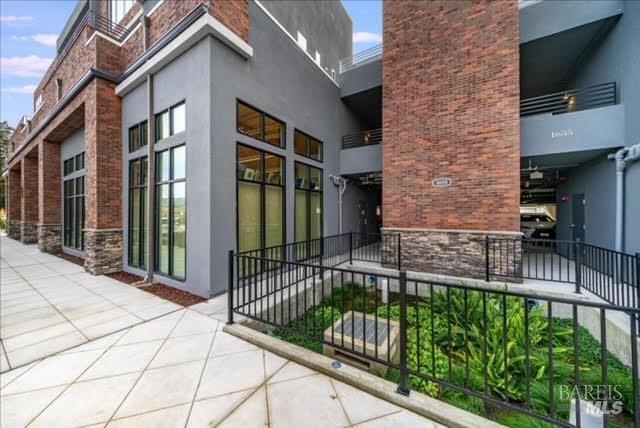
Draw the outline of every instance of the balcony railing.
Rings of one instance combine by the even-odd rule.
[[[378,59],[382,57],[383,47],[384,45],[380,44],[360,52],[352,56],[340,60],[338,69],[340,73],[342,73],[370,62]]]
[[[359,147],[363,146],[380,144],[382,141],[382,128],[377,129],[369,130],[347,135],[342,137],[342,149],[346,149]]]
[[[616,82],[610,82],[582,88],[568,90],[525,99],[520,101],[520,116],[526,116],[542,114],[559,114],[579,111],[617,104],[616,87]]]

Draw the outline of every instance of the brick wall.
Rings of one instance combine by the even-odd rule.
[[[21,172],[18,166],[9,170],[6,182],[7,190],[6,194],[7,208],[7,218],[14,221],[21,221]]]
[[[37,223],[38,219],[38,164],[37,151],[34,153],[24,157],[21,162],[21,175],[22,197],[21,211],[22,215],[22,222]]]
[[[86,177],[87,227],[91,229],[99,229],[122,228],[121,195],[122,172],[121,119],[121,100],[115,94],[115,85],[101,79],[95,79],[91,84],[89,90],[95,95],[88,99],[85,105],[85,159],[87,171]]]
[[[208,6],[210,14],[217,19],[245,41],[249,42],[249,21],[248,0],[188,0],[174,1],[170,0],[165,2],[150,16],[149,23],[149,42],[151,46],[156,42],[187,15],[200,4],[204,4]]]
[[[62,95],[64,96],[69,90],[90,68],[95,66],[96,62],[96,41],[95,37],[88,45],[86,43],[91,37],[94,31],[90,27],[86,27],[68,52],[64,57],[58,57],[52,64],[34,92],[34,101],[42,94],[44,104],[32,118],[32,128],[36,127],[58,101],[56,79],[62,80]]]
[[[384,226],[388,228],[410,228],[466,230],[519,231],[519,26],[517,1],[454,1],[438,0],[419,2],[396,0],[384,3],[383,108],[383,211]],[[432,187],[432,179],[445,176],[453,180],[452,187],[438,188]]]
[[[38,182],[39,192],[39,224],[62,224],[61,201],[61,171],[60,144],[44,141],[40,141],[38,148],[38,170],[39,178]]]

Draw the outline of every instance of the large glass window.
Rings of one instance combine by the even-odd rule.
[[[181,146],[156,153],[156,260],[155,270],[161,273],[182,280],[186,279],[186,151],[185,146]]]
[[[296,242],[313,240],[322,237],[323,224],[322,187],[322,170],[296,161],[295,166],[295,238]],[[305,257],[306,255],[301,247],[300,251],[304,252],[298,256]]]
[[[63,181],[63,245],[68,248],[84,250],[84,232],[86,212],[85,211],[85,192],[84,161],[84,152],[67,159],[63,162],[63,173],[65,177]]]
[[[323,143],[316,139],[296,129],[294,132],[294,147],[295,153],[319,161],[323,161]]]
[[[159,141],[170,136],[186,131],[186,107],[184,102],[182,102],[166,110],[156,114],[155,118],[156,128],[156,141]]]
[[[143,121],[129,129],[129,152],[134,152],[143,147],[147,145],[147,121]]]
[[[109,5],[109,12],[110,20],[114,23],[118,24],[124,17],[131,7],[135,4],[135,0],[110,0]]]
[[[146,222],[147,208],[146,204],[147,196],[147,157],[132,160],[129,164],[129,210],[128,261],[129,265],[141,268],[146,268],[147,256],[148,255],[147,248],[146,232],[147,228]]]
[[[281,147],[285,147],[285,124],[281,121],[250,106],[239,101],[237,103],[237,131],[240,133],[276,146]]]
[[[247,251],[271,247],[283,244],[285,239],[284,202],[284,159],[279,156],[243,145],[238,143],[237,150],[237,173],[238,207],[237,217],[238,227],[238,251]],[[272,256],[276,256],[275,252]]]

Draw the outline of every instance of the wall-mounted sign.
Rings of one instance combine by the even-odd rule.
[[[451,187],[454,181],[450,178],[444,177],[441,178],[436,178],[432,180],[432,183],[433,187],[438,188]]]
[[[551,137],[552,139],[568,137],[573,136],[573,130],[571,129],[565,129],[557,131],[552,131],[551,133]]]

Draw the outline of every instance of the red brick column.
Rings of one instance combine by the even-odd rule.
[[[33,243],[37,242],[38,203],[38,163],[37,152],[32,152],[24,156],[21,161],[21,184],[22,188],[21,209],[22,218],[21,227],[21,241],[24,243]]]
[[[448,274],[479,277],[484,273],[482,244],[486,235],[519,236],[519,171],[520,153],[519,130],[519,10],[517,1],[463,1],[433,0],[425,2],[395,0],[384,3],[383,106],[383,152],[383,211],[384,231],[402,233],[403,264],[408,268]]]
[[[92,89],[93,93],[85,105],[85,146],[87,221],[85,232],[85,267],[90,273],[99,274],[121,270],[123,253],[122,240],[122,158],[121,125],[121,101],[115,94],[114,85],[101,79],[95,79]]]
[[[41,141],[38,146],[39,174],[38,187],[39,199],[38,246],[42,251],[53,252],[58,252],[61,248],[61,233],[62,215],[61,194],[62,190],[61,185],[61,167],[60,144],[46,141]]]
[[[21,210],[21,191],[22,187],[21,180],[21,172],[19,166],[17,166],[10,169],[5,181],[6,189],[7,219],[6,226],[7,235],[13,239],[19,240],[21,236],[21,227],[20,227],[22,219]]]

